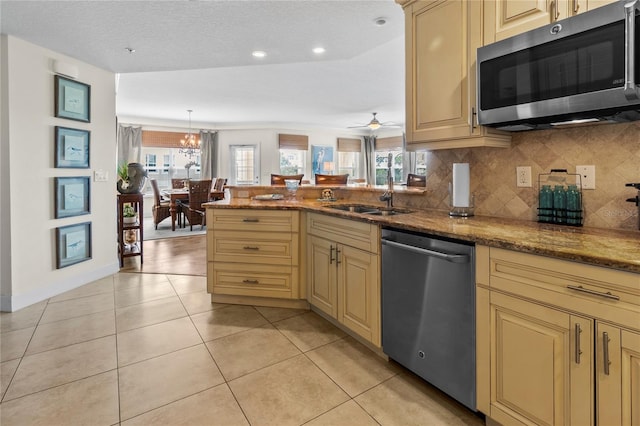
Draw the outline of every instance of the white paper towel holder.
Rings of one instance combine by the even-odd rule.
[[[469,195],[469,207],[459,207],[453,206],[452,191],[452,185],[450,182],[449,187],[449,205],[450,209],[449,216],[452,217],[460,217],[465,218],[474,216],[474,194]]]

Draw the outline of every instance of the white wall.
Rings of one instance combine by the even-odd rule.
[[[116,237],[115,191],[116,135],[115,104],[115,78],[114,74],[10,36],[2,36],[2,68],[2,147],[0,161],[0,186],[3,203],[0,232],[4,241],[6,236],[5,225],[10,226],[9,246],[2,245],[2,267],[1,310],[15,310],[116,272],[118,268]],[[51,65],[55,59],[78,68],[78,81],[91,85],[91,124],[54,117],[54,76]],[[58,176],[93,176],[93,172],[99,169],[109,172],[108,182],[91,182],[91,214],[54,220],[54,196],[53,177]],[[54,169],[54,129],[55,125],[91,130],[90,153],[90,169]],[[55,231],[56,227],[88,221],[92,222],[92,260],[56,270]],[[10,176],[8,189],[6,183],[6,176]],[[8,199],[8,214],[5,206]]]

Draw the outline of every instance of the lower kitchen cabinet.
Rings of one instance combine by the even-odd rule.
[[[477,251],[477,296],[478,408],[488,416],[503,425],[631,425],[640,423],[640,275],[533,255],[483,247]]]
[[[380,238],[377,226],[349,220],[315,214],[308,214],[307,267],[308,299],[310,304],[333,318],[374,345],[380,348],[380,263],[377,243],[372,243]],[[358,233],[360,238],[352,239],[345,235],[341,235],[340,229],[348,229],[350,233]],[[363,245],[367,248],[375,247],[373,252],[353,245]],[[325,227],[334,232],[324,232]]]

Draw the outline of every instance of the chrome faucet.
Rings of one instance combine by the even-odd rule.
[[[387,201],[387,209],[391,209],[393,206],[393,184],[392,165],[393,155],[391,152],[388,157],[387,185],[387,189],[380,197],[380,201]]]

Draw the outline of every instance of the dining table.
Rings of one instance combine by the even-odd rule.
[[[177,215],[177,201],[188,201],[189,197],[189,190],[184,188],[169,188],[161,191],[164,198],[169,199],[170,202],[169,207],[170,205],[171,223],[172,231],[175,231],[175,226]],[[224,199],[224,191],[216,191],[212,189],[210,193],[209,199],[213,201],[214,200]]]
[[[175,231],[175,226],[177,214],[177,201],[182,200],[189,200],[189,189],[179,188],[176,189],[166,189],[162,190],[162,195],[170,201],[169,207],[170,205],[171,223],[172,231]]]

